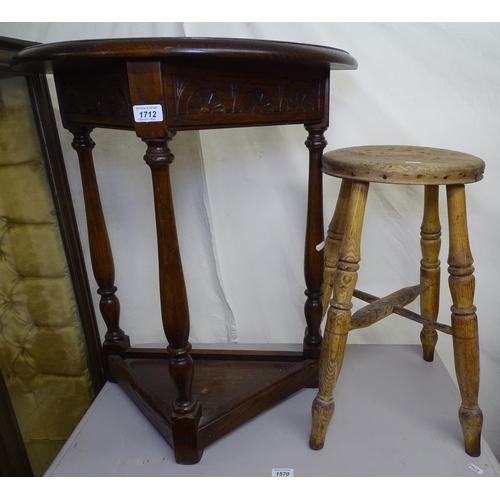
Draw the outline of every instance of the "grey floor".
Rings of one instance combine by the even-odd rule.
[[[458,391],[438,356],[433,363],[422,362],[419,345],[348,345],[344,363],[335,395],[336,407],[324,449],[316,452],[309,449],[310,407],[317,390],[305,389],[231,433],[206,449],[200,464],[184,466],[175,463],[171,448],[117,385],[107,384],[47,472],[45,476],[87,477],[132,476],[257,477],[271,476],[273,469],[284,469],[295,476],[324,477],[448,477],[455,476],[484,477],[500,475],[500,466],[484,439],[481,457],[473,458],[464,453],[457,413],[460,402]]]

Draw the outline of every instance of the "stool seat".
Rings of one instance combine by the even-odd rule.
[[[332,151],[323,155],[323,173],[337,177],[354,179],[362,181],[395,184],[423,184],[427,185],[464,184],[476,182],[482,179],[485,166],[484,160],[472,155],[451,150],[425,147],[386,145],[382,146],[364,146],[344,148]]]

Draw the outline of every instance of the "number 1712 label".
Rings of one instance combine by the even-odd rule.
[[[163,121],[163,112],[161,103],[154,105],[133,105],[134,120],[139,123],[146,122],[159,122]]]

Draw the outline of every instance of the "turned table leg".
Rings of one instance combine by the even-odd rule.
[[[449,284],[453,302],[451,318],[456,375],[460,391],[462,402],[459,412],[459,417],[463,432],[466,452],[472,456],[479,456],[481,452],[480,443],[483,415],[478,405],[478,398],[480,374],[479,367],[479,347],[476,309],[473,303],[475,284],[473,261],[469,243],[467,224],[465,190],[465,185],[447,185],[447,194],[450,244],[449,243]]]
[[[327,315],[327,320],[319,364],[319,390],[312,407],[312,428],[310,438],[310,448],[317,450],[323,448],[327,430],[334,411],[333,393],[342,366],[351,317],[352,299],[357,279],[357,271],[359,267],[361,234],[369,184],[364,182],[353,182],[352,186],[344,236],[340,247],[338,259],[333,281],[333,295]]]
[[[423,219],[421,227],[421,245],[422,259],[420,263],[420,281],[428,284],[428,288],[423,291],[420,297],[420,309],[422,315],[434,321],[438,319],[439,307],[440,281],[440,264],[439,255],[441,244],[441,227],[439,217],[439,185],[429,185],[424,187],[424,210]],[[431,326],[424,326],[421,332],[420,337],[423,350],[423,358],[427,361],[432,361],[434,357],[435,346],[438,339],[437,331]]]
[[[98,292],[101,297],[100,302],[100,311],[107,327],[104,344],[104,353],[109,354],[118,354],[130,347],[129,339],[119,327],[120,304],[116,294],[114,262],[102,208],[92,155],[92,150],[95,145],[91,138],[89,129],[72,130],[74,137],[72,145],[78,155],[83,188],[91,260],[94,276],[99,287]]]
[[[324,134],[326,127],[305,126],[309,134],[305,143],[309,151],[309,175],[305,248],[304,268],[306,287],[305,294],[307,298],[304,308],[305,317],[307,326],[304,341],[304,353],[306,357],[318,358],[322,340],[320,329],[323,316],[322,311],[322,287],[324,263],[324,250],[318,247],[324,240],[322,185],[323,180],[321,168],[322,153],[327,144]]]
[[[194,369],[193,361],[189,353],[191,349],[189,342],[189,315],[187,298],[177,235],[169,169],[174,157],[167,145],[172,136],[162,138],[152,139],[142,139],[149,145],[143,160],[151,167],[157,229],[161,312],[164,331],[169,344],[167,350],[170,355],[169,372],[177,390],[177,398],[174,402],[171,422],[175,456],[178,463],[190,464],[197,463],[201,457],[197,437],[197,429],[202,409],[191,393]]]

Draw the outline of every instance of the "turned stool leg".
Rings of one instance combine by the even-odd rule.
[[[323,308],[323,318],[326,313],[329,305],[332,293],[333,279],[336,267],[340,247],[345,229],[346,215],[348,208],[351,189],[351,180],[342,180],[335,210],[327,232],[325,243],[325,263],[322,288],[323,292],[322,298]]]
[[[439,217],[439,185],[429,185],[425,187],[423,220],[421,227],[421,247],[422,257],[420,271],[420,281],[429,284],[428,288],[421,293],[420,300],[420,309],[422,315],[434,321],[437,320],[439,309],[440,277],[440,264],[439,255],[441,244],[441,227]],[[420,335],[423,351],[423,358],[427,361],[433,361],[435,347],[438,337],[436,330],[431,326],[424,326]]]
[[[364,182],[353,182],[346,219],[345,233],[340,246],[339,255],[333,281],[333,297],[330,304],[320,357],[319,368],[319,390],[312,407],[312,427],[310,439],[310,448],[317,450],[323,447],[328,426],[334,411],[333,393],[342,365],[350,322],[352,305],[351,301],[357,280],[357,270],[359,270],[361,233],[369,184]]]
[[[449,278],[449,284],[453,302],[451,319],[456,373],[462,401],[459,416],[465,443],[465,451],[472,456],[479,456],[481,452],[480,447],[480,441],[483,418],[482,412],[478,405],[479,379],[479,348],[476,309],[473,303],[475,284],[473,261],[469,244],[466,214],[465,185],[447,185],[447,192],[449,228],[450,239],[448,264]]]

